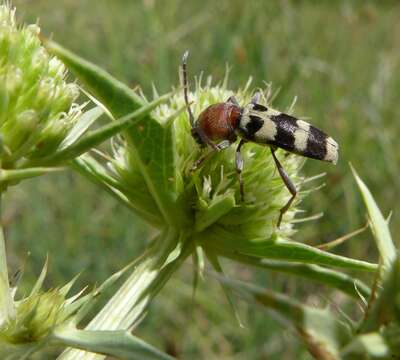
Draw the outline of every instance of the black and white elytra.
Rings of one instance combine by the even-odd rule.
[[[240,137],[236,152],[236,169],[239,181],[241,198],[244,202],[244,186],[241,174],[243,169],[243,162],[240,151],[245,142],[253,142],[270,147],[273,158],[282,179],[292,196],[281,210],[277,225],[279,227],[284,213],[289,209],[297,194],[296,188],[281,165],[275,154],[276,148],[281,148],[289,152],[310,158],[330,162],[336,165],[339,147],[336,141],[322,131],[305,121],[263,105],[259,103],[261,95],[256,93],[249,104],[241,107],[233,95],[224,103],[219,103],[211,105],[204,110],[195,122],[188,99],[187,62],[188,52],[185,52],[182,61],[184,95],[192,128],[192,135],[201,146],[209,146],[213,149],[195,162],[193,169],[198,168],[203,161],[216,151],[220,151],[228,147]]]

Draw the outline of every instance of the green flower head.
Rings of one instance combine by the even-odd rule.
[[[65,66],[56,58],[50,56],[42,46],[39,38],[40,28],[36,25],[17,27],[15,19],[15,9],[4,3],[0,8],[0,134],[2,142],[2,151],[1,156],[3,168],[13,168],[17,160],[23,157],[32,158],[37,158],[48,154],[56,149],[81,114],[81,107],[73,104],[80,93],[77,84],[65,82]]]
[[[152,114],[164,128],[172,127],[172,144],[175,157],[172,164],[175,175],[170,178],[170,189],[176,194],[175,201],[180,208],[170,209],[171,213],[180,218],[178,222],[202,244],[219,243],[226,238],[234,245],[236,239],[272,238],[277,230],[281,236],[287,237],[294,232],[291,222],[297,209],[293,206],[285,215],[279,230],[276,226],[280,211],[291,195],[284,185],[276,169],[269,147],[247,142],[242,149],[244,164],[243,178],[245,191],[245,202],[241,201],[238,179],[235,168],[235,144],[215,154],[208,159],[196,170],[191,169],[198,158],[209,150],[201,148],[192,136],[188,116],[186,111],[183,93],[179,92],[171,98],[169,103],[160,105]],[[136,153],[123,136],[120,141],[114,142],[114,158],[109,165],[113,174],[132,203],[143,205],[143,211],[154,211],[153,215],[158,218],[159,212],[149,207],[150,193],[147,199],[142,169],[142,164],[138,163]],[[198,83],[194,92],[189,95],[195,117],[209,105],[224,101],[233,94],[225,85],[213,86],[210,81],[204,86]],[[303,162],[303,158],[278,150],[277,155],[291,178],[297,185],[303,179],[297,174]],[[234,94],[241,104],[248,104],[252,95],[247,86]],[[142,123],[132,130],[145,136],[147,123]],[[270,92],[268,87],[264,93],[262,101],[267,105]],[[142,189],[138,195],[134,189]],[[161,143],[158,152],[163,152]],[[208,239],[206,243],[201,239]]]

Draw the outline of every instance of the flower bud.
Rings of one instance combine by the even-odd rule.
[[[48,74],[50,77],[62,79],[64,76],[65,71],[65,67],[61,61],[56,58],[51,58],[48,64],[49,68],[48,69]]]
[[[9,119],[6,123],[2,128],[4,144],[13,152],[18,150],[27,140],[30,135],[34,132],[39,120],[38,114],[33,110],[27,110],[17,115],[15,119]]]

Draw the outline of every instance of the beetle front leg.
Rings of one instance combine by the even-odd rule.
[[[216,152],[222,151],[231,145],[231,142],[227,140],[224,140],[217,144],[212,143],[213,145],[211,151],[201,157],[195,162],[191,168],[191,171],[195,171],[199,166],[203,164],[203,162],[213,155]]]
[[[192,129],[192,135],[196,134],[200,139],[203,145],[204,144],[208,145],[211,147],[215,150],[217,151],[219,150],[217,144],[214,143],[205,133],[200,127],[196,127]]]
[[[285,206],[280,209],[280,215],[278,220],[277,227],[279,228],[284,214],[290,207],[295,198],[297,194],[297,191],[295,186],[285,171],[275,154],[275,149],[271,148],[271,152],[279,173],[285,185],[291,194],[292,195],[290,199],[288,201]]]

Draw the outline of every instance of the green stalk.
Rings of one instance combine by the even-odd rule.
[[[139,260],[134,270],[130,276],[103,308],[94,318],[85,329],[88,330],[126,330],[130,329],[138,323],[142,318],[148,306],[151,301],[163,287],[170,277],[179,267],[191,252],[193,247],[192,242],[186,241],[189,239],[183,239],[181,234],[177,234],[173,229],[166,229],[152,243],[147,252],[145,252]],[[63,360],[93,360],[103,359],[104,356],[72,349],[69,349],[58,357]]]
[[[9,182],[21,181],[21,180],[39,176],[44,175],[48,173],[53,172],[65,170],[65,168],[59,167],[31,167],[33,168],[19,169],[15,170],[11,169],[0,169],[0,183]]]

